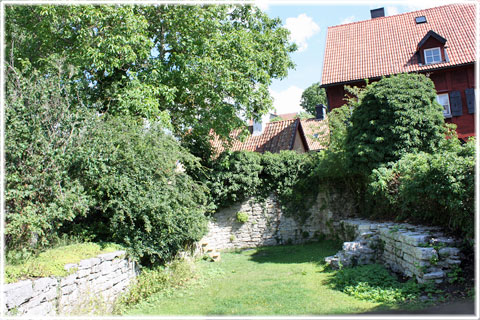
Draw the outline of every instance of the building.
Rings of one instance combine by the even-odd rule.
[[[216,156],[228,148],[230,151],[252,151],[262,153],[267,152],[276,153],[285,150],[294,150],[300,153],[317,151],[326,148],[328,136],[328,125],[324,118],[324,112],[319,111],[316,118],[302,120],[295,117],[295,114],[275,115],[271,115],[260,122],[251,123],[249,127],[250,134],[243,139],[239,138],[243,130],[239,129],[235,130],[229,135],[232,139],[230,146],[211,131],[211,143]],[[288,120],[269,122],[269,120],[275,117],[288,118]]]
[[[385,17],[383,8],[372,10],[370,20],[328,27],[321,85],[326,91],[329,111],[345,104],[345,85],[365,86],[365,78],[375,82],[385,76],[406,72],[415,72],[422,73],[430,77],[434,83],[437,93],[437,100],[444,108],[445,122],[456,123],[459,139],[475,135],[474,115],[475,111],[475,88],[474,65],[476,61],[476,43],[475,39],[476,21],[476,9],[474,4],[454,4]]]

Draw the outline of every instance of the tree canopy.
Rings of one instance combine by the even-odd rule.
[[[351,165],[367,175],[375,168],[387,163],[397,161],[403,154],[419,152],[434,152],[445,141],[446,128],[444,124],[442,108],[436,101],[436,93],[433,82],[425,76],[420,74],[399,74],[368,85],[363,92],[357,106],[352,112],[351,123],[347,130],[346,145],[346,151],[349,156]]]
[[[315,107],[320,104],[327,105],[325,89],[319,87],[321,83],[317,82],[308,87],[302,94],[300,104],[305,111],[313,115],[317,114],[316,113]]]
[[[265,113],[273,105],[267,88],[273,79],[285,77],[289,68],[294,66],[289,54],[297,48],[288,42],[288,30],[282,27],[280,19],[272,19],[255,7],[251,6],[203,5],[199,6],[165,5],[145,6],[137,5],[21,6],[6,6],[6,47],[10,62],[19,68],[41,70],[45,75],[62,70],[63,80],[72,84],[84,104],[103,113],[131,115],[162,122],[178,136],[183,135],[187,130],[204,135],[212,128],[221,136],[227,137],[231,130],[243,125],[242,117],[254,117]]]

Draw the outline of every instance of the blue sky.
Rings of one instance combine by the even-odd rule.
[[[267,0],[257,0],[256,4],[271,17],[278,17],[283,21],[283,25],[291,31],[291,41],[297,43],[299,50],[291,55],[296,66],[295,70],[290,70],[287,78],[280,80],[274,80],[270,88],[270,92],[274,100],[274,107],[278,113],[297,112],[301,110],[299,103],[302,92],[313,83],[321,81],[321,76],[326,35],[329,26],[370,19],[370,10],[384,6],[386,16],[447,4],[453,1],[448,0],[426,1],[422,0],[412,1],[402,1],[348,2],[316,1],[297,3],[291,1],[287,3],[271,2]]]

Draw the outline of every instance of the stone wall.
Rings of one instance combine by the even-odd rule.
[[[110,253],[102,254],[94,258],[83,260],[76,264],[65,265],[66,271],[73,271],[70,275],[63,277],[49,277],[22,281],[5,285],[3,289],[4,293],[4,313],[11,315],[28,315],[43,316],[96,313],[110,312],[114,301],[137,275],[138,270],[134,262],[125,257],[125,251],[117,251]]]
[[[408,277],[416,277],[417,281],[421,283],[430,280],[440,283],[447,278],[449,271],[460,265],[462,255],[456,246],[460,244],[459,240],[444,235],[439,228],[387,222],[381,223],[359,219],[340,221],[339,234],[344,241],[343,249],[334,256],[326,258],[326,262],[337,268],[341,265],[346,266],[361,265],[375,263],[382,263],[393,271]]]
[[[355,216],[352,201],[348,196],[347,192],[333,191],[321,191],[310,211],[310,216],[304,223],[300,223],[293,218],[285,215],[277,199],[272,195],[263,200],[252,198],[217,212],[209,223],[209,233],[199,242],[203,246],[207,246],[214,250],[263,246],[292,243],[302,243],[313,239],[317,240],[323,236],[327,237],[335,235],[339,220],[348,217]],[[237,221],[238,212],[247,213],[248,221],[244,223]]]

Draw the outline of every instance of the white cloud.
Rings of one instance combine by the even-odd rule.
[[[255,0],[255,5],[263,11],[267,11],[269,9],[269,5],[268,0]]]
[[[341,24],[347,24],[355,21],[356,19],[357,18],[353,15],[351,16],[350,16],[342,20]]]
[[[320,27],[314,22],[312,18],[308,16],[304,13],[301,13],[298,17],[294,18],[287,18],[285,26],[290,32],[290,40],[296,43],[298,47],[298,52],[304,51],[308,47],[307,40],[308,39],[320,31]]]
[[[420,10],[428,8],[436,7],[445,5],[453,3],[457,3],[460,1],[456,0],[442,0],[441,2],[433,0],[425,0],[421,1],[409,1],[406,5],[408,9],[407,12]]]
[[[387,6],[386,9],[386,14],[387,16],[391,16],[394,15],[399,14],[399,9],[397,7],[393,6]]]
[[[300,104],[301,96],[304,90],[298,87],[294,86],[290,86],[285,90],[281,91],[277,91],[269,89],[271,95],[273,99],[273,104],[275,110],[276,108],[276,113],[279,114],[298,112],[302,110]]]

